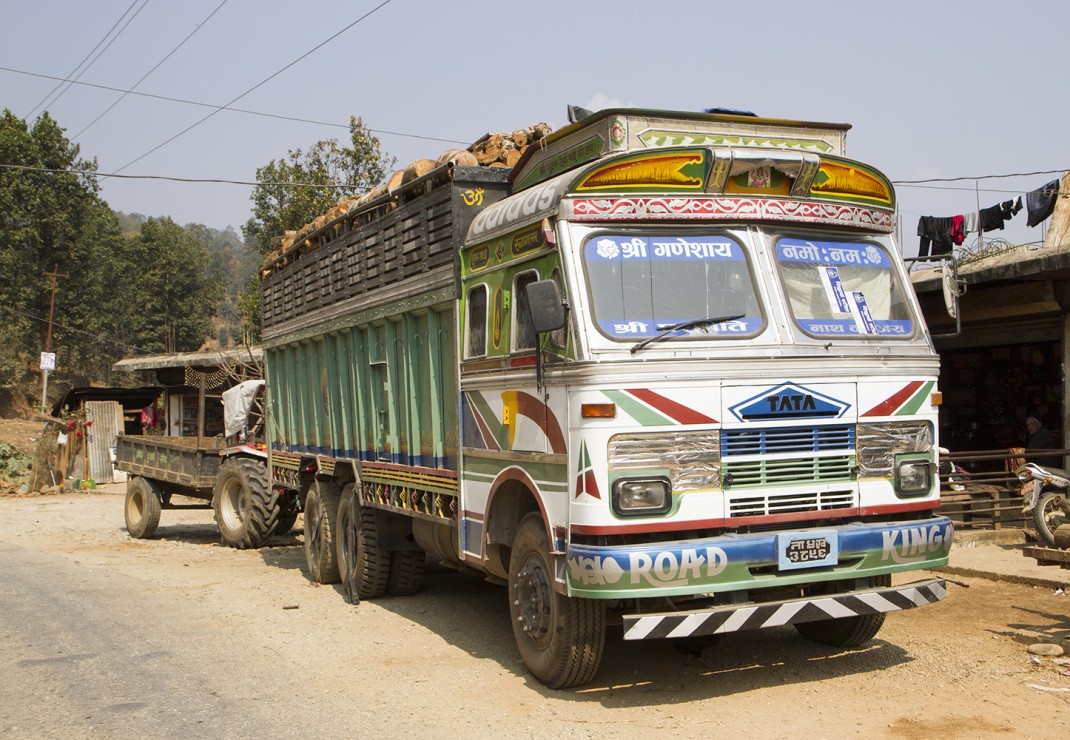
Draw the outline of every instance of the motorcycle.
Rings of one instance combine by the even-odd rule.
[[[1070,501],[1067,496],[1070,485],[1070,472],[1062,469],[1041,466],[1036,463],[1027,463],[1016,471],[1017,478],[1024,483],[1032,483],[1032,488],[1028,500],[1022,510],[1023,514],[1032,514],[1038,537],[1049,547],[1070,548]]]

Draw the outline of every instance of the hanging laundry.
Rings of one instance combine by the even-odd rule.
[[[969,234],[977,232],[978,228],[978,216],[977,212],[972,212],[964,215],[963,233],[968,235]]]
[[[920,238],[919,249],[919,257],[925,257],[930,256],[930,246],[932,256],[950,254],[953,250],[953,243],[951,231],[953,221],[952,217],[940,217],[924,216],[919,219],[917,230],[917,234]]]
[[[1027,223],[1028,227],[1034,227],[1048,218],[1053,213],[1058,194],[1060,180],[1056,179],[1037,189],[1026,194]]]
[[[999,204],[1004,213],[1005,220],[1009,220],[1019,212],[1022,210],[1022,200],[1020,196],[1015,200],[1009,200]]]
[[[1006,218],[1001,204],[979,210],[980,229],[985,233],[1003,229]]]
[[[957,215],[952,217],[952,222],[950,230],[950,237],[953,244],[957,246],[961,245],[964,241],[965,237],[964,224],[964,215]]]

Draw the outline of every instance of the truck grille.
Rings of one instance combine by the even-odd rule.
[[[817,512],[848,508],[853,506],[854,495],[851,490],[839,491],[810,492],[786,494],[734,497],[729,500],[729,518],[808,512]]]
[[[855,453],[855,428],[853,424],[730,430],[722,431],[722,480],[726,494],[729,517],[737,517],[824,511],[852,507],[855,499],[853,487],[842,490],[796,491],[785,493],[748,491],[744,489],[795,487],[817,484],[824,490],[829,484],[850,483],[854,479]]]
[[[855,425],[831,425],[827,426],[734,430],[722,432],[721,458],[737,455],[755,455],[781,453],[813,453],[837,450],[853,450],[855,445]]]

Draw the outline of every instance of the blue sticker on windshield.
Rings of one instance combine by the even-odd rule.
[[[739,245],[727,237],[715,236],[659,236],[646,237],[632,236],[605,236],[590,240],[586,246],[586,259],[590,262],[645,260],[653,261],[666,260],[707,261],[744,261],[744,255]]]
[[[748,335],[758,331],[762,325],[762,319],[758,317],[747,317],[709,325],[703,325],[675,330],[666,335],[672,337],[695,336],[714,336],[719,337]],[[599,320],[599,325],[603,332],[612,337],[632,337],[639,338],[656,335],[685,319],[679,321],[665,320],[652,321],[648,320]]]
[[[859,324],[853,316],[847,319],[832,319],[826,318],[804,319],[797,319],[798,324],[807,332],[814,335],[859,335],[865,333],[890,336],[909,336],[913,329],[913,323],[909,320],[874,320],[869,317],[870,325],[860,331]]]
[[[789,238],[784,238],[777,242],[777,259],[782,262],[799,262],[823,265],[853,265],[871,267],[891,268],[891,261],[886,252],[875,245],[837,242],[812,241]]]

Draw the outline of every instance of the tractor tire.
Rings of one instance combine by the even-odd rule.
[[[512,547],[509,568],[508,599],[514,635],[522,659],[529,671],[546,686],[556,689],[577,686],[591,681],[597,672],[603,654],[606,626],[606,614],[604,602],[598,600],[568,597],[554,590],[554,571],[547,533],[540,514],[532,512],[521,521]]]
[[[222,543],[236,549],[258,548],[265,544],[277,525],[279,513],[278,492],[271,487],[265,462],[258,459],[237,457],[226,460],[220,465],[213,492],[213,508]]]
[[[161,493],[159,487],[154,481],[141,477],[133,477],[128,483],[125,504],[125,523],[130,536],[137,539],[152,538],[156,531],[161,517]]]
[[[309,573],[313,581],[323,584],[331,584],[340,582],[339,566],[336,554],[336,543],[337,531],[336,522],[339,505],[340,492],[336,483],[330,480],[321,480],[317,479],[306,493],[304,508],[305,521],[304,530],[304,546]]]
[[[392,572],[392,554],[379,546],[378,528],[374,510],[368,507],[361,507],[355,484],[349,484],[342,491],[338,512],[338,548],[337,557],[344,594],[349,603],[356,604],[362,599],[375,599],[386,593]]]

